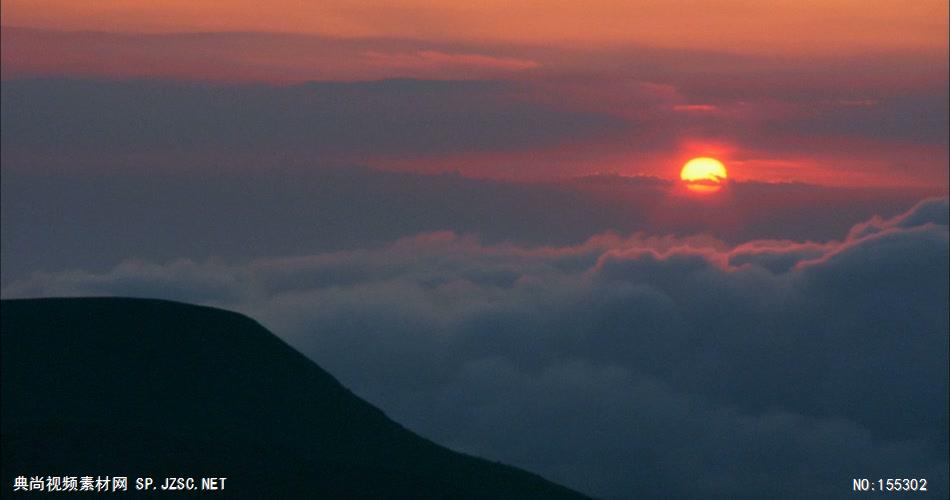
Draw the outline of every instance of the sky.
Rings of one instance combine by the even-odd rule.
[[[280,144],[260,144],[238,156],[256,162],[280,154],[304,161],[328,160],[319,133],[328,126],[346,139],[333,152],[333,161],[367,164],[381,168],[429,172],[456,171],[475,177],[535,180],[603,172],[671,178],[691,155],[715,154],[728,161],[732,178],[771,182],[805,182],[829,185],[944,185],[947,181],[947,3],[927,0],[904,5],[888,1],[672,2],[668,1],[560,3],[480,2],[472,6],[447,6],[442,2],[276,2],[263,9],[251,2],[26,1],[3,1],[2,59],[4,80],[38,78],[149,82],[149,88],[127,89],[147,107],[127,123],[153,139],[120,137],[121,152],[87,151],[67,129],[35,137],[71,151],[21,151],[19,138],[4,141],[5,156],[24,161],[52,162],[66,154],[96,162],[140,162],[160,148],[175,161],[196,157],[233,159],[230,146],[212,141],[196,144],[168,132],[169,127],[193,136],[231,132],[188,116],[189,112],[226,123],[248,109],[294,106],[297,117],[264,116],[277,122],[260,124],[275,134],[288,135],[285,128],[309,127]],[[52,103],[78,123],[108,128],[109,105],[85,94],[96,88],[34,88],[10,90],[25,107]],[[346,108],[326,111],[306,93],[310,81],[337,82],[334,99]],[[201,82],[213,96],[199,103],[214,109],[175,108],[197,90],[179,87]],[[397,151],[378,147],[376,134],[397,135],[402,131],[416,138]],[[360,82],[416,78],[423,91],[399,84],[368,88]],[[374,101],[373,112],[346,103],[347,98]],[[433,93],[424,88],[431,81],[443,82],[444,91]],[[489,129],[506,137],[477,139]]]
[[[481,2],[465,5],[419,0],[390,1],[260,2],[2,0],[0,120],[0,296],[13,297],[115,295],[165,298],[217,306],[248,313],[403,425],[451,448],[520,466],[599,498],[841,498],[857,477],[927,477],[937,497],[948,489],[948,162],[948,4],[944,1],[699,1]],[[695,156],[722,160],[729,176],[705,190],[679,181],[680,168]]]

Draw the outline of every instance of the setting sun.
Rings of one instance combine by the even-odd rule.
[[[727,177],[727,172],[723,163],[716,159],[708,157],[699,157],[689,160],[683,167],[680,174],[681,179],[690,189],[703,191],[718,190],[722,183]]]

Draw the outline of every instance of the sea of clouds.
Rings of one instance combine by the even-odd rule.
[[[597,236],[580,245],[536,247],[483,243],[471,236],[439,231],[402,239],[381,248],[324,253],[305,257],[258,259],[243,265],[215,261],[125,262],[106,272],[36,273],[3,287],[3,297],[114,295],[158,297],[219,306],[248,313],[339,378],[347,386],[409,428],[450,447],[527,468],[546,477],[603,498],[837,498],[851,494],[852,478],[927,478],[934,498],[947,493],[948,441],[948,197],[926,199],[902,215],[859,223],[839,239],[821,243],[763,240],[730,245],[708,237]]]

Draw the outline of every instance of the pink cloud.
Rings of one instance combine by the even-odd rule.
[[[420,51],[390,53],[375,51],[368,51],[364,53],[364,58],[369,64],[399,69],[415,70],[452,67],[457,68],[489,69],[511,71],[519,71],[539,68],[541,64],[533,60],[495,56],[472,53],[451,53],[434,50],[418,50]]]

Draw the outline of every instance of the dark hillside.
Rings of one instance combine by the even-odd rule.
[[[18,300],[2,302],[2,467],[4,491],[8,493],[16,475],[128,476],[131,490],[135,478],[149,476],[161,483],[165,476],[227,476],[225,497],[259,498],[579,498],[583,496],[525,471],[450,451],[408,431],[347,390],[329,374],[249,318],[232,312],[165,301],[111,298]]]

